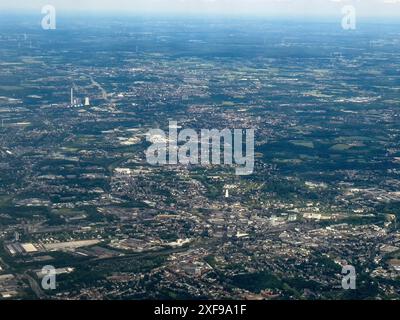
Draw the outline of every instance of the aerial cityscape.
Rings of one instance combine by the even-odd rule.
[[[357,19],[357,27],[343,28],[339,7],[340,20],[276,19],[256,17],[112,15],[88,16],[57,13],[57,25],[44,21],[40,6],[35,14],[0,14],[0,300],[126,300],[165,299],[303,300],[400,299],[400,23]],[[156,147],[153,160],[148,155]]]

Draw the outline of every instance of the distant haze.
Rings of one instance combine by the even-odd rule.
[[[298,15],[303,16],[334,16],[341,15],[341,8],[345,5],[355,5],[358,16],[400,16],[400,0],[289,0],[28,0],[0,0],[0,10],[19,10],[40,11],[41,7],[48,4],[55,6],[58,11],[122,12],[127,13],[195,13],[218,14],[243,14],[273,16],[294,16]]]

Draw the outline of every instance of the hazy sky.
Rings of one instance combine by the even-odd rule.
[[[75,11],[112,11],[130,13],[185,13],[232,14],[284,15],[312,15],[321,16],[328,15],[335,16],[341,14],[341,8],[346,5],[354,5],[359,16],[400,16],[400,0],[0,0],[0,10],[20,10],[24,9],[29,10],[40,11],[41,7],[48,4],[52,5],[56,8],[58,12]]]

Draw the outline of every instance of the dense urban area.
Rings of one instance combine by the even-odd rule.
[[[35,18],[3,17],[0,26],[0,299],[372,299],[396,299],[400,298],[400,115],[400,46],[399,25],[365,23],[350,31],[343,30],[339,23],[289,22],[232,19],[104,18],[60,19],[56,30],[43,31]],[[255,165],[253,174],[239,177],[231,165],[151,165],[146,161],[147,131],[156,128],[167,130],[170,121],[178,122],[179,128],[206,129],[255,129]],[[342,286],[342,266],[353,265],[357,273],[357,289],[345,291]],[[41,284],[43,266],[55,266],[57,274],[57,288],[45,291]]]

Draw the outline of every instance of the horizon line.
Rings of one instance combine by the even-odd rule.
[[[177,10],[165,11],[158,11],[154,10],[150,11],[144,10],[128,10],[124,11],[118,10],[112,10],[98,9],[94,10],[88,9],[57,9],[57,15],[65,16],[78,15],[103,16],[117,16],[130,17],[145,16],[149,17],[153,16],[176,17],[186,16],[189,17],[232,17],[255,18],[281,18],[285,19],[292,18],[335,19],[343,17],[343,16],[340,12],[332,13],[310,13],[300,12],[299,14],[287,13],[274,13],[262,12],[258,13],[252,12],[207,12],[199,10],[199,12],[193,11],[181,11]],[[4,9],[0,11],[0,16],[12,14],[16,16],[21,15],[43,15],[39,9],[39,11],[31,9]],[[380,19],[394,19],[400,17],[400,11],[392,14],[361,14],[357,15],[357,19]]]

